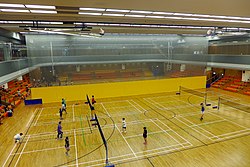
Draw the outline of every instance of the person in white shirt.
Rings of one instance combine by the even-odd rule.
[[[122,118],[122,132],[125,133],[126,133],[126,123],[125,118]]]
[[[16,134],[14,137],[15,143],[20,142],[22,137],[23,133],[19,133],[21,134]]]

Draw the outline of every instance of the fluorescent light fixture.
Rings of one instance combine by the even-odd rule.
[[[127,14],[124,16],[129,17],[140,17],[141,18],[146,16],[144,15],[133,15]]]
[[[175,13],[172,15],[181,16],[192,16],[192,14],[182,13]]]
[[[93,11],[105,11],[105,9],[101,8],[80,8],[80,10],[84,10]]]
[[[165,16],[146,16],[146,18],[165,18]]]
[[[86,15],[102,15],[102,13],[88,13],[84,12],[80,12],[77,14]]]
[[[40,24],[63,24],[63,22],[40,22]]]
[[[164,17],[167,19],[182,19],[182,17]]]
[[[186,20],[197,20],[198,22],[199,18],[194,18],[190,17],[192,18],[184,17],[181,19]]]
[[[105,13],[104,12],[103,16],[124,16],[124,14],[113,14],[109,13],[111,14]]]
[[[8,21],[8,23],[13,24],[21,24],[23,22],[21,21]]]
[[[118,9],[106,9],[107,12],[126,12],[124,13],[129,12],[130,12],[130,10],[126,10]]]
[[[141,11],[135,10],[131,10],[130,13],[137,13],[150,14],[154,12],[151,11]]]
[[[33,13],[46,13],[53,14],[57,14],[57,11],[53,11],[43,10],[30,10],[32,14]]]
[[[22,23],[27,24],[32,24],[34,22],[30,21],[22,21]]]
[[[16,12],[29,13],[29,10],[25,10],[11,9],[0,9],[0,11],[5,12]]]
[[[46,9],[56,9],[56,7],[54,6],[38,5],[24,5],[28,8],[33,8]]]
[[[10,4],[0,3],[0,7],[11,7],[15,8],[14,7],[20,8],[24,8],[26,7],[22,4]]]
[[[153,12],[152,14],[166,15],[173,15],[175,13],[167,12]]]

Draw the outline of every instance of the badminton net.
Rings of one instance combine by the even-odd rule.
[[[180,86],[179,91],[181,95],[183,91],[184,92],[194,95],[204,98],[204,102],[206,105],[207,97],[207,92],[202,92],[195,90],[187,88]]]
[[[218,110],[221,106],[223,104],[231,107],[234,108],[250,113],[250,106],[242,104],[232,101],[229,100],[224,98],[219,97],[218,108]]]

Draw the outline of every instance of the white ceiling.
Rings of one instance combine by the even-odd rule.
[[[0,3],[17,4],[22,4],[29,5],[27,4],[40,5],[51,5],[56,7],[57,14],[20,13],[14,12],[0,12],[0,21],[9,20],[7,21],[13,20],[18,21],[20,20],[25,21],[29,20],[34,21],[56,21],[85,22],[95,22],[118,23],[123,23],[144,24],[148,25],[152,24],[171,25],[184,25],[201,26],[224,27],[239,27],[250,28],[250,0],[205,0],[137,0],[139,1],[131,0],[122,1],[118,0],[0,0]],[[125,17],[103,16],[79,15],[79,7],[86,8],[122,9],[161,12],[168,12],[190,14],[199,14],[223,16],[231,16],[249,18],[245,23],[237,22],[210,21],[204,20],[190,20],[158,18],[143,18]],[[196,34],[202,34],[206,33],[207,29],[160,28],[134,27],[128,27],[104,26],[105,32],[118,33],[164,33],[189,34],[187,33]],[[18,24],[14,23],[4,24],[0,23],[0,27],[17,32],[24,31],[24,29],[18,26],[27,24]],[[97,32],[100,26],[93,27],[93,32]],[[6,9],[6,7],[0,7],[0,9]],[[219,18],[223,20],[227,18]],[[59,26],[66,26],[64,25],[56,25]]]

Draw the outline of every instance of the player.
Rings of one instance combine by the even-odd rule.
[[[14,137],[15,143],[20,142],[22,137],[23,133],[19,133],[21,134],[16,134]]]
[[[69,140],[68,135],[65,139],[65,146],[66,152],[64,153],[68,156],[70,155],[68,153],[70,150]]]
[[[142,144],[147,144],[147,131],[146,127],[142,128],[144,129],[143,133],[144,143]]]
[[[58,134],[57,135],[57,139],[62,139],[63,135],[61,123],[61,121],[59,121],[57,129]]]
[[[94,98],[94,95],[92,95],[92,99],[91,100],[93,106],[96,102]]]
[[[122,118],[122,132],[125,133],[126,133],[126,123],[125,118]]]
[[[63,111],[60,107],[59,109],[60,119],[61,121],[63,119],[62,116]]]
[[[91,120],[95,120],[95,110],[94,106],[91,106]]]
[[[61,110],[64,111],[65,111],[66,115],[67,113],[65,104],[62,104],[62,106]]]
[[[199,104],[201,105],[201,116],[200,121],[204,120],[203,119],[204,114],[205,110],[204,104],[203,103]]]
[[[64,104],[66,110],[66,101],[63,97],[62,100],[62,104]]]

